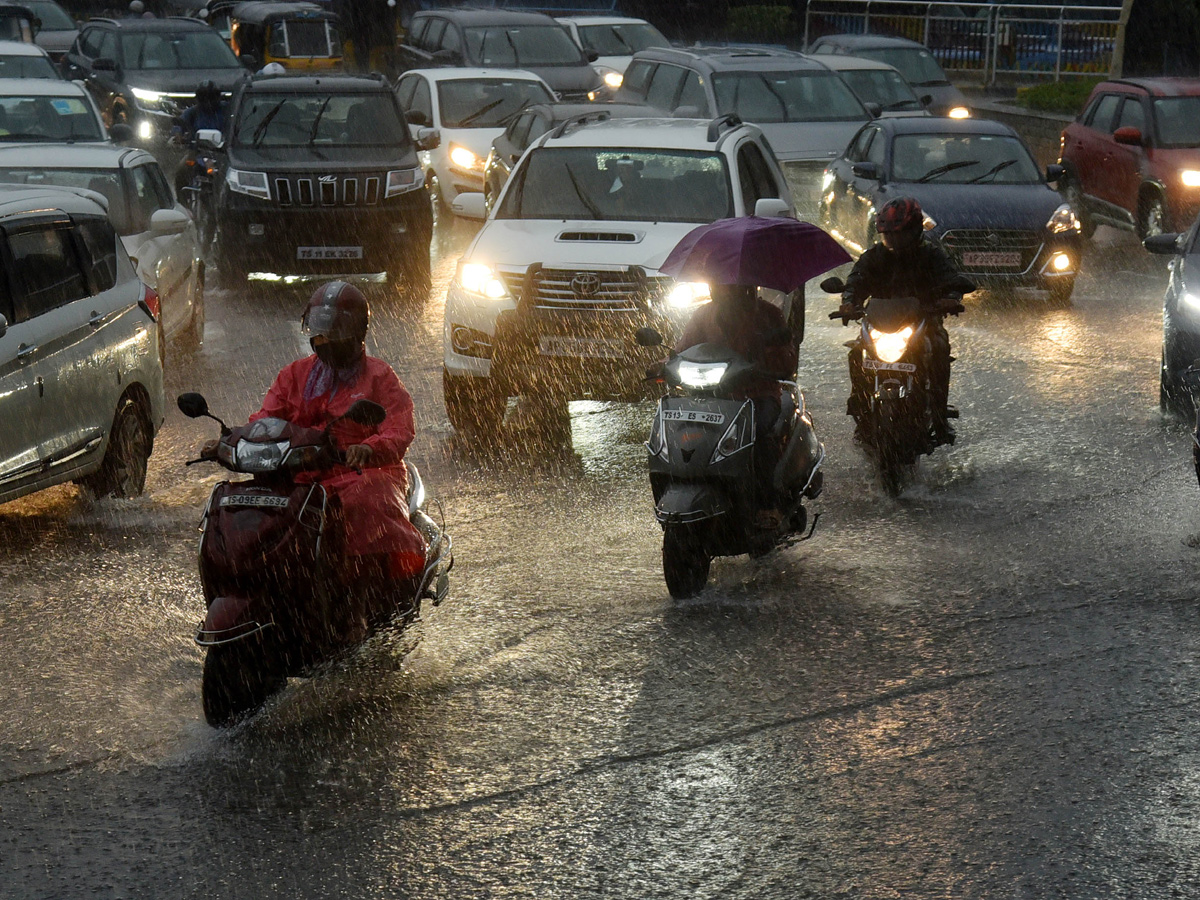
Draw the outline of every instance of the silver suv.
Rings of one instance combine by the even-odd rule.
[[[4,186],[0,191],[0,266],[8,276],[0,278],[0,433],[0,503],[70,480],[77,481],[94,495],[134,496],[142,492],[154,437],[163,419],[163,341],[157,294],[140,282],[97,194],[82,190]]]

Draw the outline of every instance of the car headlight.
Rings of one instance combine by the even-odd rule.
[[[134,87],[130,89],[135,99],[137,105],[141,108],[148,111],[157,111],[161,109],[163,105],[163,101],[167,98],[167,94],[158,91],[148,90]]]
[[[707,283],[699,282],[681,282],[674,285],[666,296],[668,305],[673,308],[681,309],[707,302],[711,299],[711,289]]]
[[[893,363],[898,361],[903,355],[907,347],[907,344],[913,333],[913,328],[909,326],[898,332],[892,333],[882,332],[872,328],[870,334],[877,356],[884,362]]]
[[[504,283],[489,266],[482,264],[460,262],[456,278],[459,285],[467,292],[492,299],[500,299],[507,296],[508,292]]]
[[[276,471],[284,458],[290,448],[290,441],[260,443],[250,442],[243,439],[238,441],[236,451],[237,467],[247,473]]]
[[[1183,170],[1180,174],[1181,182],[1188,187],[1200,187],[1200,171],[1194,170]]]
[[[226,173],[226,183],[230,190],[239,193],[270,201],[270,192],[266,173],[241,170],[229,168]]]
[[[685,360],[679,362],[678,367],[679,380],[682,385],[696,389],[704,389],[714,387],[720,384],[728,368],[728,363],[724,362],[714,363],[699,363]]]
[[[962,106],[957,106],[950,109],[947,114],[949,118],[956,119],[962,119],[969,118],[971,114],[969,108]]]
[[[602,78],[606,86],[612,90],[617,90],[623,85],[623,74],[614,70],[609,70],[602,73]]]
[[[1061,233],[1072,230],[1080,231],[1080,224],[1074,212],[1069,204],[1062,204],[1057,208],[1048,221],[1045,227],[1052,233]]]
[[[394,170],[387,172],[384,199],[422,187],[424,183],[424,172],[419,168],[409,168],[411,169]]]
[[[449,146],[449,157],[451,164],[460,169],[468,171],[483,168],[483,161],[476,153],[464,146],[452,143]]]
[[[1184,291],[1181,295],[1180,299],[1182,304],[1188,306],[1193,313],[1200,313],[1200,296],[1189,291]]]

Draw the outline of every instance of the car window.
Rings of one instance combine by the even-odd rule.
[[[994,183],[999,184],[1040,184],[1043,180],[1040,170],[1025,147],[1017,138],[1005,134],[951,133],[898,134],[892,141],[892,178],[898,182],[930,182],[941,184]]]
[[[115,61],[119,58],[118,37],[115,32],[108,30],[104,30],[99,37],[97,53],[97,57],[113,59]]]
[[[695,108],[701,117],[707,117],[709,110],[709,105],[700,76],[695,72],[688,69],[678,103],[679,108]]]
[[[0,97],[0,135],[7,141],[26,141],[103,140],[105,136],[87,100],[79,96],[35,96],[10,94]]]
[[[410,140],[407,126],[401,117],[395,95],[391,92],[370,92],[307,94],[285,93],[264,90],[253,92],[242,101],[234,127],[232,141],[235,146],[257,148],[309,146],[319,151],[323,148],[361,146],[409,147]],[[415,94],[412,110],[429,111],[427,85]],[[424,110],[420,101],[425,93]]]
[[[75,223],[83,242],[85,254],[84,266],[93,294],[109,290],[117,284],[117,238],[112,225],[108,220],[100,217],[75,217]]]
[[[430,19],[427,15],[420,17],[414,17],[406,36],[405,43],[411,46],[420,46],[423,38],[423,33],[428,26]]]
[[[713,76],[713,83],[719,113],[736,113],[745,121],[758,123],[856,121],[865,121],[871,117],[844,81],[831,72],[786,71],[719,73]]]
[[[416,84],[408,110],[423,113],[428,124],[433,125],[433,117],[431,93],[429,84],[422,76],[415,77]]]
[[[51,168],[47,167],[0,165],[0,183],[56,186],[91,190],[99,194],[107,200],[109,217],[120,235],[132,233],[120,171],[116,169],[72,168]]]
[[[531,120],[528,134],[523,141],[520,148],[522,151],[547,132],[550,131],[553,123],[548,117],[541,115],[535,115]]]
[[[1113,124],[1121,96],[1113,94],[1105,94],[1096,101],[1086,123],[1090,127],[1105,134],[1111,134],[1115,129]]]
[[[524,141],[526,140],[533,117],[532,113],[525,113],[516,117],[508,126],[505,133],[505,138],[513,145],[514,149],[520,150],[525,146]]]
[[[237,68],[242,66],[228,44],[214,31],[207,28],[203,30],[174,32],[135,32],[124,35],[121,45],[120,64],[127,70],[179,70]]]
[[[89,58],[94,58],[99,56],[99,49],[102,30],[97,28],[90,28],[82,31],[78,39],[77,46],[78,52],[82,55]]]
[[[949,84],[948,78],[929,51],[922,47],[889,47],[863,49],[856,51],[853,55],[866,57],[887,64],[898,70],[908,83],[914,87]]]
[[[518,111],[533,104],[554,102],[555,98],[541,82],[524,79],[502,78],[440,80],[438,84],[440,117],[442,128],[495,128],[503,125]]]
[[[1154,119],[1157,124],[1157,142],[1161,147],[1176,148],[1200,146],[1200,97],[1194,96],[1159,97],[1153,100]]]
[[[623,90],[630,92],[640,98],[644,99],[654,65],[648,62],[634,61],[627,68],[622,85]]]
[[[56,3],[43,0],[25,0],[20,5],[27,6],[41,21],[41,30],[72,30],[76,28],[76,24],[70,17],[65,10]]]
[[[653,47],[666,47],[670,44],[655,27],[647,23],[614,23],[578,27],[579,40],[584,49],[596,51],[600,56],[628,56],[638,51]]]
[[[646,94],[646,102],[652,106],[669,111],[675,109],[677,96],[687,70],[677,66],[660,64],[652,75]]]
[[[61,77],[48,58],[40,56],[6,56],[0,56],[0,78],[32,78],[57,79]]]
[[[867,103],[875,103],[885,110],[920,109],[921,105],[909,85],[898,72],[884,69],[844,70],[841,75],[860,99]]]
[[[14,314],[17,322],[26,321],[89,295],[86,279],[82,270],[68,223],[55,222],[8,231],[8,242],[13,261]]]
[[[1133,97],[1127,97],[1123,103],[1114,129],[1124,127],[1133,127],[1142,132],[1143,136],[1147,136],[1145,111],[1140,99]]]
[[[866,150],[874,134],[874,129],[870,127],[863,127],[852,140],[846,152],[846,156],[847,160],[853,163],[865,160]]]
[[[887,141],[882,132],[879,128],[871,128],[869,131],[872,138],[868,146],[866,154],[865,161],[875,163],[882,167],[885,159]]]
[[[403,109],[410,110],[413,95],[417,87],[417,83],[421,80],[419,76],[413,75],[401,77],[397,85],[397,97]]]
[[[460,30],[452,23],[448,23],[444,31],[440,44],[440,49],[453,52],[460,55],[462,51],[462,40]]]
[[[473,63],[480,65],[524,68],[542,65],[586,65],[582,51],[562,26],[555,25],[528,25],[473,27],[465,29],[467,56]]]
[[[442,36],[447,26],[447,20],[440,18],[434,18],[423,34],[421,40],[420,47],[428,51],[435,51],[439,48]]]
[[[779,190],[759,147],[750,140],[738,150],[737,156],[740,183],[747,213],[752,213],[758,200],[765,198],[778,199]]]
[[[129,170],[132,179],[135,208],[133,218],[137,231],[145,231],[149,229],[149,221],[155,211],[165,208],[170,208],[173,204],[162,197],[159,186],[153,176],[152,167],[148,165],[140,165]]]

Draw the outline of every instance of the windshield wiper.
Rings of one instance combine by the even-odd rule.
[[[315,117],[311,127],[308,139],[308,146],[311,148],[315,141],[317,135],[320,122],[324,112],[333,97],[329,96],[323,101]]]
[[[585,194],[569,164],[565,164],[565,168],[571,183],[579,199],[592,214],[595,220],[601,220],[605,218],[592,199]]]
[[[504,102],[505,98],[501,97],[485,105],[459,121],[458,126],[463,127],[479,118]]]
[[[251,145],[255,150],[259,146],[273,118],[278,114],[282,107],[287,102],[286,98],[279,102],[267,112],[257,126],[251,137]]]
[[[977,183],[990,176],[993,177],[1002,170],[1017,163],[1017,159],[1009,159],[998,163],[986,172],[968,181],[968,183]]]
[[[902,99],[883,106],[883,110],[887,111],[908,108],[919,108],[920,104],[918,100],[914,99]]]
[[[520,61],[519,52],[511,36],[511,33],[506,29],[504,33],[507,42],[512,50],[514,57],[514,63],[518,68],[520,65]]]
[[[979,164],[979,160],[964,160],[939,166],[931,170],[924,175],[917,179],[915,183],[925,183],[941,175],[960,168],[977,165]]]
[[[617,26],[610,26],[611,33],[622,45],[632,53],[635,52],[629,43],[624,38],[617,29]]]
[[[773,95],[779,103],[781,108],[780,116],[782,121],[789,121],[787,105],[783,97],[769,82],[766,77],[760,75],[759,77],[767,91]]]

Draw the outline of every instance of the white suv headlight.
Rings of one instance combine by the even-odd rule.
[[[1080,230],[1080,224],[1069,204],[1062,204],[1054,212],[1045,226],[1052,233],[1062,233],[1073,229]]]
[[[482,264],[460,262],[456,276],[457,283],[467,292],[491,299],[501,299],[508,295],[507,287],[490,266]]]
[[[270,200],[270,192],[266,173],[241,170],[231,168],[226,171],[226,183],[230,190],[265,200]]]

